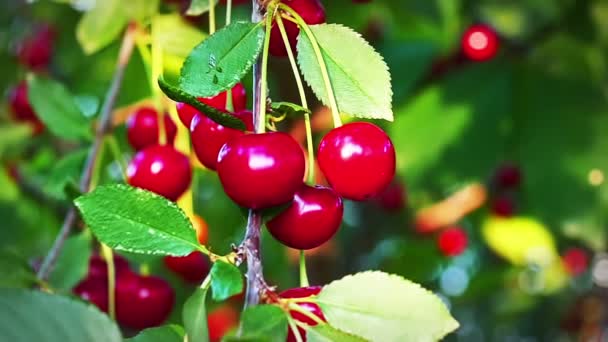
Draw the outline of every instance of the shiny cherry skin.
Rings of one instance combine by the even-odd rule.
[[[323,244],[333,237],[340,227],[343,214],[343,206],[342,199],[330,188],[319,186],[313,187],[303,184],[295,194],[293,201],[289,207],[271,220],[267,222],[267,227],[270,233],[280,242],[289,247],[296,249],[305,250],[315,248]]]
[[[244,134],[244,132],[236,129],[226,127],[215,122],[206,116],[198,114],[193,118],[190,129],[191,133],[191,139],[194,151],[200,162],[206,167],[212,170],[216,170],[219,151],[225,143],[235,138]],[[232,115],[236,116],[244,122],[247,130],[253,130],[253,124],[252,113],[249,111],[241,111]]]
[[[261,209],[280,205],[291,201],[295,193],[301,186],[305,170],[305,160],[303,151],[299,144],[288,134],[280,132],[270,132],[272,133],[242,135],[227,142],[220,151],[218,158],[217,170],[220,180],[227,195],[235,202],[244,207],[255,209]]]
[[[570,275],[574,276],[578,276],[584,273],[587,269],[589,265],[589,258],[586,251],[580,248],[575,247],[571,247],[565,251],[562,257],[562,262],[566,270]]]
[[[329,184],[339,195],[345,198],[359,201],[367,199],[376,195],[385,189],[395,176],[395,149],[388,135],[376,125],[364,122],[348,123],[332,130],[321,140],[318,151],[318,163]]]
[[[505,163],[497,169],[494,177],[497,186],[501,189],[510,189],[519,187],[522,181],[522,175],[521,171],[519,167],[513,164],[509,163]]]
[[[166,281],[161,278],[153,276],[142,276],[132,273],[117,280],[116,287],[116,309],[117,321],[121,324],[134,329],[142,329],[157,326],[163,323],[168,317],[172,310],[175,298],[174,291]]]
[[[326,19],[325,10],[320,0],[286,0],[281,1],[298,13],[307,24],[312,25],[325,23]],[[277,57],[284,57],[288,55],[278,25],[274,22],[271,32],[269,50],[270,54]],[[294,23],[284,19],[283,21],[290,45],[295,55],[296,49],[297,39],[299,32],[298,26]]]
[[[34,130],[34,134],[39,134],[44,130],[45,126],[38,118],[28,99],[28,89],[26,81],[21,81],[17,86],[11,89],[8,100],[11,110],[11,117],[16,121],[30,124]]]
[[[238,112],[246,110],[247,100],[246,91],[242,83],[237,83],[232,89],[233,112]],[[187,128],[191,128],[191,122],[195,115],[200,114],[197,109],[187,104],[178,102],[176,106],[180,120]],[[207,98],[201,97],[198,98],[199,101],[206,104],[223,111],[227,111],[227,92],[225,91],[215,96]]]
[[[491,59],[498,53],[500,42],[497,34],[490,26],[482,24],[474,25],[468,28],[464,34],[461,42],[462,50],[465,56],[474,61],[486,61]]]
[[[91,303],[98,307],[102,312],[108,312],[108,307],[109,303],[108,298],[108,289],[106,280],[102,279],[94,278],[87,278],[80,282],[73,290],[74,294]]]
[[[295,288],[287,290],[279,294],[280,297],[285,298],[303,298],[318,295],[322,288],[319,286],[308,286],[310,287]],[[310,312],[321,319],[322,321],[326,321],[326,319],[322,312],[320,307],[316,304],[311,302],[301,302],[297,304],[302,308]],[[296,311],[289,311],[292,318],[312,326],[318,324],[314,320]],[[287,342],[295,342],[296,340],[295,336],[289,327],[288,330]],[[298,329],[304,341],[306,341],[306,330],[299,328]]]
[[[167,267],[185,281],[190,283],[197,284],[202,282],[210,271],[210,266],[206,257],[200,252],[193,252],[184,257],[165,256],[164,262]]]
[[[437,241],[439,249],[444,256],[451,257],[457,256],[461,254],[466,248],[468,244],[468,239],[467,234],[462,228],[458,227],[450,227],[441,232],[438,237]]]
[[[239,320],[239,313],[234,309],[230,306],[224,305],[215,309],[208,314],[207,318],[209,337],[209,342],[220,342],[223,337],[232,330],[238,326]]]
[[[34,70],[43,70],[47,68],[50,63],[52,57],[55,35],[55,30],[50,25],[44,24],[29,36],[19,43],[17,47],[17,56],[20,63]]]
[[[158,112],[154,108],[148,107],[143,107],[136,110],[129,118],[126,123],[127,129],[127,137],[130,144],[134,150],[139,151],[150,146],[159,144]],[[173,145],[177,132],[177,127],[173,121],[168,115],[163,114],[165,134],[168,145]]]
[[[132,159],[127,168],[128,183],[133,186],[151,191],[165,197],[170,200],[175,201],[186,191],[190,184],[192,176],[192,171],[189,158],[172,147],[168,146],[155,145],[138,152]]]

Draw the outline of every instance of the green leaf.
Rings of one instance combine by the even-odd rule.
[[[95,7],[83,15],[76,28],[76,37],[82,48],[86,54],[93,54],[108,45],[118,37],[128,22],[128,17],[127,13],[124,9],[124,2],[120,0],[95,1]]]
[[[332,326],[342,331],[376,341],[432,341],[439,340],[459,326],[458,322],[451,316],[444,303],[435,295],[422,287],[399,276],[376,271],[370,271],[348,276],[333,282],[323,288],[315,301],[320,305],[325,316]]]
[[[89,139],[93,136],[90,123],[87,119],[81,112],[74,98],[63,85],[51,79],[30,75],[27,80],[28,82],[28,96],[33,108],[40,119],[54,135],[67,139],[77,140],[82,139]]]
[[[0,277],[0,288],[25,288],[30,287],[37,283],[37,279],[35,274],[25,258],[9,250],[0,250],[0,272],[2,273],[2,277]]]
[[[159,78],[158,83],[162,91],[171,99],[177,102],[187,103],[195,108],[215,122],[226,127],[242,130],[245,130],[245,126],[244,122],[232,115],[223,112],[215,108],[201,102],[194,96],[189,94],[182,90],[169,84],[161,78]]]
[[[25,144],[28,140],[32,133],[32,127],[26,124],[2,124],[0,127],[0,158],[3,158],[6,153],[12,153],[16,149],[20,147]]]
[[[271,107],[272,111],[279,115],[296,116],[300,117],[306,114],[310,114],[312,113],[310,109],[301,106],[293,103],[287,102],[272,102]]]
[[[221,261],[216,261],[210,271],[211,279],[212,296],[215,301],[222,301],[234,295],[241,293],[243,290],[243,281],[241,273],[237,267],[231,264]]]
[[[206,97],[215,95],[234,86],[249,71],[260,52],[263,45],[264,31],[261,25],[247,22],[236,22],[219,30],[194,48],[183,64],[180,80],[180,88],[193,95]]]
[[[79,210],[85,222],[100,241],[114,249],[135,253],[159,255],[185,256],[200,248],[193,228],[190,221],[181,209],[174,203],[160,196],[148,191],[121,184],[114,184],[98,187],[92,192],[76,199],[75,204]]]
[[[91,237],[88,232],[84,232],[77,235],[72,236],[66,240],[63,248],[57,260],[54,268],[50,276],[49,281],[53,288],[57,290],[69,292],[81,279],[85,278],[88,271],[89,259],[92,253]]]
[[[288,328],[288,320],[284,311],[275,305],[258,305],[249,308],[243,312],[241,321],[242,337],[246,340],[251,340],[269,342],[282,342],[286,340]]]
[[[60,296],[30,290],[2,289],[0,293],[0,331],[2,331],[2,339],[6,341],[19,342],[44,341],[79,342],[83,341],[92,342],[121,342],[122,338],[119,330],[115,323],[107,316],[98,310],[95,306]]]
[[[392,94],[390,73],[386,64],[383,59],[359,34],[347,27],[336,24],[323,24],[310,26],[312,32],[319,45],[325,63],[340,112],[363,118],[393,120],[393,114],[391,106]],[[329,102],[321,71],[314,52],[312,43],[304,31],[300,31],[298,42],[298,62],[305,79],[319,99],[328,106]]]
[[[123,2],[123,9],[127,12],[129,17],[137,20],[141,22],[146,19],[151,17],[158,12],[159,4],[159,0],[131,0]]]
[[[177,12],[173,14],[159,15],[154,17],[152,24],[154,28],[153,37],[154,44],[158,44],[162,49],[165,54],[181,57],[185,58],[195,46],[205,39],[205,34],[195,28],[184,20]]]
[[[168,325],[164,326],[146,329],[142,331],[134,337],[125,340],[125,342],[182,342],[184,334],[183,328],[177,325]]]
[[[351,334],[346,333],[335,328],[328,324],[322,325],[317,325],[309,327],[306,331],[306,340],[309,342],[331,342],[335,341],[346,342],[364,342],[368,340],[362,338]]]
[[[183,307],[182,318],[188,339],[188,341],[195,342],[204,342],[209,340],[206,309],[205,303],[208,287],[198,287],[191,297],[187,299]]]
[[[217,5],[215,0],[192,0],[186,12],[186,15],[192,16],[196,16],[200,15],[209,11],[210,3],[212,1]]]
[[[66,199],[65,189],[69,182],[77,182],[80,178],[83,166],[88,155],[88,151],[83,149],[69,154],[58,161],[52,168],[44,186],[43,190],[50,195],[58,199]]]

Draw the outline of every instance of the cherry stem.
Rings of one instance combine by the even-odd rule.
[[[167,137],[164,119],[164,111],[162,101],[162,97],[163,95],[157,82],[154,82],[162,75],[163,65],[163,53],[160,44],[155,44],[155,38],[158,34],[156,25],[151,25],[152,42],[151,45],[151,77],[150,82],[154,99],[155,108],[157,112],[157,116],[159,140],[159,145],[165,145],[167,142]]]
[[[84,193],[89,191],[94,170],[100,163],[98,163],[99,157],[103,148],[103,142],[106,135],[111,131],[112,125],[112,111],[116,102],[121,85],[123,80],[126,67],[131,57],[134,45],[135,26],[131,23],[125,32],[118,57],[111,85],[107,92],[103,106],[101,110],[95,137],[93,144],[88,154],[87,160],[83,169],[80,184],[80,190]],[[63,224],[51,248],[42,263],[37,273],[37,278],[41,281],[46,281],[55,264],[56,261],[73,226],[77,219],[75,206],[71,206],[65,216]]]
[[[226,26],[230,25],[231,21],[232,5],[232,0],[227,0],[226,3],[226,13],[225,26]]]
[[[116,316],[115,303],[116,305],[115,296],[115,292],[116,278],[115,267],[112,249],[106,245],[101,243],[102,253],[106,262],[107,270],[108,278],[107,276],[108,290],[108,302],[109,314],[112,319],[116,321]]]
[[[261,96],[261,100],[256,104],[259,109],[258,113],[259,119],[256,128],[256,133],[264,133],[266,124],[266,116],[267,78],[267,74],[269,50],[270,37],[275,7],[269,7],[266,14],[265,33],[261,64],[261,75],[259,96]]]
[[[321,319],[321,318],[309,311],[294,303],[289,303],[288,305],[288,309],[294,311],[296,311],[309,318],[314,321],[317,324],[321,325],[328,324]],[[311,301],[307,301],[305,302],[309,302]]]
[[[299,330],[295,319],[293,319],[287,312],[287,315],[289,327],[293,334],[297,342],[303,342],[303,339]]]
[[[328,99],[332,112],[334,127],[340,127],[342,124],[339,110],[328,72],[326,64],[316,38],[308,25],[298,13],[284,3],[279,3],[280,8],[289,13],[296,21],[300,27],[305,33],[311,42],[325,85]]]
[[[215,13],[215,1],[217,0],[209,0],[209,34],[211,35],[216,32]]]
[[[300,257],[299,256],[299,261],[300,281],[300,286],[303,287],[307,287],[309,286],[309,282],[307,274],[306,262],[305,251],[300,249],[299,253]]]
[[[106,140],[108,145],[111,153],[112,153],[114,158],[117,162],[120,169],[121,175],[124,181],[127,182],[127,176],[126,171],[127,165],[120,150],[118,142],[114,135],[107,135]]]

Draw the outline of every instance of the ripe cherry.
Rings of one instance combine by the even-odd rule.
[[[566,270],[569,274],[573,276],[577,276],[583,273],[587,270],[589,262],[587,253],[583,249],[574,247],[566,250],[562,257],[562,261]]]
[[[89,267],[87,275],[87,279],[95,279],[100,280],[105,282],[108,278],[107,265],[106,261],[101,256],[97,255],[93,255],[89,261]],[[130,272],[128,261],[122,257],[114,253],[114,264],[115,274],[117,278],[126,272]]]
[[[132,273],[117,279],[116,288],[116,313],[118,322],[133,329],[142,329],[160,325],[167,319],[172,309],[174,302],[174,291],[166,281],[161,278],[150,276],[142,276]]]
[[[227,195],[238,204],[245,207],[256,209],[261,209],[280,205],[291,201],[295,193],[302,184],[305,168],[305,161],[303,151],[298,143],[288,134],[280,132],[270,132],[272,133],[242,135],[227,142],[222,148],[218,157],[217,171],[221,182]]]
[[[202,115],[196,115],[193,119],[191,125],[191,137],[193,148],[198,159],[204,166],[210,169],[215,170],[217,166],[218,155],[220,150],[226,142],[244,134],[242,131],[223,126],[215,122],[206,116]],[[247,130],[253,130],[253,124],[252,113],[249,111],[242,111],[234,114],[245,123]]]
[[[55,30],[50,26],[45,24],[40,27],[31,35],[25,38],[17,47],[17,55],[20,63],[32,69],[37,70],[45,69],[49,65],[53,51],[53,46],[55,35]]]
[[[233,112],[245,111],[247,102],[246,91],[242,83],[237,83],[232,89]],[[187,128],[191,128],[191,122],[195,115],[199,114],[198,110],[188,104],[182,103],[177,103],[176,106],[180,120]],[[199,101],[206,104],[223,111],[227,111],[227,92],[225,91],[213,97],[205,98],[202,97],[198,98]]]
[[[210,266],[206,257],[200,252],[193,252],[184,257],[180,257],[166,256],[164,259],[165,266],[178,275],[187,282],[192,283],[198,283],[202,282],[210,271]]]
[[[207,319],[209,338],[209,342],[218,342],[229,332],[233,329],[237,327],[239,322],[239,314],[236,310],[226,304],[217,308],[208,314]]]
[[[129,142],[134,149],[138,151],[150,146],[159,144],[159,136],[158,113],[154,108],[147,107],[143,107],[138,109],[131,115],[127,121],[127,137]],[[168,115],[164,114],[163,116],[164,122],[164,128],[168,145],[173,145],[177,132],[177,127],[173,121]]]
[[[290,206],[267,223],[267,227],[270,233],[279,241],[289,247],[302,250],[311,249],[321,245],[333,237],[338,230],[342,221],[343,211],[343,204],[341,199],[332,189],[320,186],[313,187],[303,184],[295,194],[293,201]]]
[[[464,54],[470,59],[476,61],[486,61],[493,58],[497,54],[499,47],[499,38],[495,31],[490,27],[483,24],[475,25],[468,28],[464,34],[461,43]]]
[[[186,191],[191,181],[192,175],[192,171],[189,158],[176,150],[173,147],[167,146],[154,145],[138,152],[132,159],[127,168],[128,183],[133,186],[142,188],[156,193],[165,197],[170,200],[175,201]]]
[[[511,217],[515,211],[514,204],[511,198],[504,196],[499,196],[493,200],[492,205],[492,211],[495,215],[503,217]]]
[[[102,311],[107,312],[109,303],[108,296],[108,289],[106,280],[102,279],[94,278],[87,278],[82,281],[73,289],[73,293],[85,300],[88,301],[96,306]]]
[[[515,188],[519,186],[522,179],[522,175],[519,167],[513,164],[507,163],[498,168],[495,174],[495,180],[498,187],[502,189],[506,189]]]
[[[453,257],[459,255],[466,249],[468,242],[467,234],[464,230],[459,227],[450,227],[440,233],[437,241],[439,249],[443,255],[449,257]]]
[[[404,186],[400,182],[395,180],[386,188],[373,198],[379,206],[388,212],[397,212],[401,210],[405,207],[406,199],[406,195]]]
[[[319,0],[284,0],[283,3],[290,7],[300,15],[307,24],[312,25],[325,23],[326,19],[325,10],[322,4]],[[281,33],[277,24],[273,23],[270,39],[269,51],[273,56],[282,57],[287,56],[287,51],[285,47]],[[295,53],[295,49],[299,32],[298,26],[292,22],[284,19],[283,21],[290,45]]]
[[[318,152],[318,163],[328,182],[335,191],[342,197],[353,200],[365,200],[377,194],[386,188],[394,177],[395,173],[395,149],[388,135],[378,127],[370,123],[362,122],[356,122],[347,124],[332,130],[321,140]]]
[[[322,288],[319,286],[308,286],[310,287],[296,288],[287,290],[279,294],[280,297],[285,298],[303,298],[318,295]],[[299,302],[297,305],[318,317],[323,321],[327,321],[323,314],[320,307],[316,304],[311,302]],[[303,314],[296,311],[290,311],[290,315],[294,319],[312,326],[318,325],[316,321]],[[287,342],[295,342],[296,338],[291,329],[288,329],[288,333]],[[306,330],[299,328],[298,329],[304,341],[306,341]]]
[[[12,88],[9,94],[9,102],[11,109],[11,116],[16,121],[30,124],[34,130],[34,134],[41,133],[44,129],[44,124],[39,120],[30,103],[28,97],[28,89],[26,81],[21,81],[16,87]]]

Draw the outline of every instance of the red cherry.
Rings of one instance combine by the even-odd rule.
[[[208,224],[201,216],[195,215],[191,218],[192,224],[196,232],[198,242],[202,245],[207,245],[208,241]]]
[[[146,148],[138,152],[132,159],[127,168],[128,183],[133,186],[142,188],[156,193],[165,197],[170,200],[175,201],[186,191],[190,184],[192,176],[192,171],[189,158],[173,148],[169,146],[154,145]]]
[[[283,3],[290,7],[300,15],[307,24],[312,25],[325,23],[326,19],[325,10],[322,4],[319,0],[284,0]],[[273,23],[270,39],[269,51],[271,55],[279,57],[284,57],[288,55],[278,25]],[[287,20],[283,20],[287,36],[295,55],[296,51],[297,38],[299,33],[299,27],[294,23]]]
[[[244,132],[223,126],[215,122],[206,116],[202,115],[196,115],[192,121],[191,126],[191,137],[193,148],[197,157],[202,164],[206,167],[213,170],[217,169],[217,163],[218,155],[220,150],[226,142],[244,134]],[[253,130],[252,112],[248,111],[242,111],[234,115],[244,122],[248,130]]]
[[[107,312],[109,303],[108,296],[108,290],[107,283],[104,279],[91,278],[87,278],[79,283],[73,290],[73,293],[77,295],[83,299],[90,302],[96,306],[102,311]]]
[[[515,210],[513,201],[509,197],[501,196],[493,200],[492,207],[492,211],[495,215],[503,217],[511,217]]]
[[[20,63],[32,69],[37,70],[45,69],[50,62],[52,56],[55,33],[54,29],[50,26],[45,24],[43,25],[31,35],[20,42],[17,48],[17,55]]]
[[[296,288],[287,290],[278,295],[283,298],[304,298],[316,295],[321,291],[322,287],[318,286],[308,286],[310,287]],[[323,321],[327,321],[323,314],[320,307],[316,304],[311,302],[300,302],[296,304],[318,317]],[[317,325],[317,322],[303,314],[296,311],[290,311],[290,314],[294,319],[312,326]],[[288,333],[287,342],[295,342],[296,338],[291,329],[288,329]],[[304,341],[306,341],[306,333],[304,329],[298,328],[299,331]]]
[[[38,118],[30,104],[28,97],[28,89],[26,81],[21,81],[16,87],[12,88],[9,94],[9,101],[11,109],[11,116],[15,121],[28,123],[34,127],[34,134],[41,133],[44,129],[44,125]]]
[[[161,278],[150,276],[141,276],[132,273],[117,280],[116,289],[116,313],[118,322],[133,329],[142,329],[160,325],[166,320],[171,312],[174,302],[174,291],[166,281]]]
[[[143,107],[138,109],[131,115],[127,121],[127,134],[128,140],[132,147],[137,151],[141,150],[149,146],[160,144],[159,142],[158,112],[154,109],[149,107]],[[168,115],[164,114],[164,127],[168,146],[169,145],[173,145],[177,132],[177,127],[173,121]]]
[[[293,199],[294,194],[302,184],[305,168],[305,161],[303,151],[298,143],[288,134],[280,132],[270,132],[272,133],[242,135],[227,142],[220,151],[218,158],[217,170],[221,182],[227,195],[238,204],[245,207],[256,209],[268,208],[286,203]]]
[[[94,279],[106,282],[108,276],[107,269],[107,265],[105,259],[98,255],[93,255],[89,261],[89,267],[87,275],[87,279]],[[114,253],[114,262],[115,274],[117,278],[126,272],[130,272],[130,268],[127,260],[120,256]]]
[[[333,237],[339,228],[342,220],[343,208],[342,200],[332,189],[320,186],[312,187],[303,184],[295,194],[292,204],[286,209],[267,223],[267,227],[270,233],[278,240],[290,248],[305,250],[314,248],[321,245]]]
[[[165,266],[178,275],[187,282],[194,283],[198,283],[202,282],[210,271],[210,266],[206,257],[201,252],[193,252],[188,255],[189,256],[181,257],[166,256],[164,259]]]
[[[239,314],[236,310],[229,306],[226,305],[219,307],[208,314],[207,318],[209,337],[209,342],[218,342],[229,332],[234,328],[238,327],[239,318]]]
[[[574,247],[566,250],[562,257],[562,261],[566,270],[569,274],[573,276],[577,276],[583,273],[587,270],[589,262],[587,253],[583,249]]]
[[[237,83],[232,89],[233,112],[245,111],[247,102],[246,91],[242,83]],[[184,103],[177,103],[176,106],[180,119],[187,128],[190,128],[191,122],[195,115],[200,114],[196,108]],[[215,96],[207,98],[199,97],[199,101],[222,111],[227,111],[227,93],[224,91]]]
[[[522,175],[520,169],[515,165],[507,163],[498,168],[495,174],[495,180],[497,185],[502,189],[517,188],[520,184],[522,179]]]
[[[470,59],[476,61],[486,61],[493,58],[497,54],[499,47],[499,38],[495,31],[490,27],[483,24],[475,25],[468,28],[464,34],[461,43],[464,54]]]
[[[389,212],[396,212],[401,210],[405,207],[406,199],[406,195],[404,186],[398,181],[393,181],[389,186],[374,197],[375,201],[384,209]]]
[[[459,255],[466,249],[468,242],[467,234],[464,230],[459,227],[451,227],[441,232],[437,240],[438,246],[442,254],[448,257],[451,257]]]
[[[378,127],[370,123],[362,122],[356,122],[347,124],[332,130],[321,141],[318,152],[318,163],[328,182],[340,196],[353,200],[364,200],[377,194],[386,188],[394,177],[395,173],[395,149],[388,135]]]

